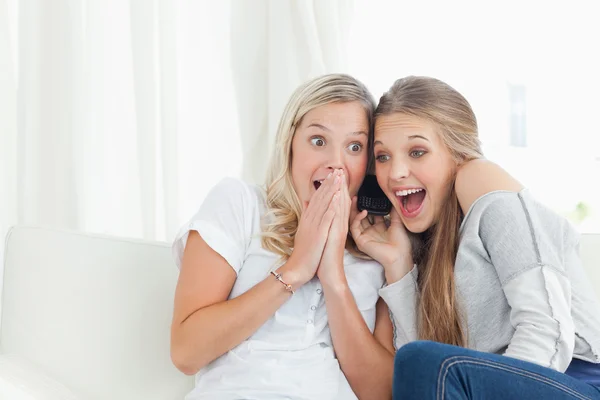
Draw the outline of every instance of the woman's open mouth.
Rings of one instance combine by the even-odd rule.
[[[413,218],[417,216],[422,210],[426,193],[426,190],[422,188],[415,188],[413,189],[401,190],[394,192],[399,202],[401,212],[405,217],[409,218]]]

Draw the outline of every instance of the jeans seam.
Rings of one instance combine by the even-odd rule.
[[[468,363],[477,365],[481,365],[502,370],[527,377],[556,388],[579,399],[586,400],[591,400],[590,398],[583,395],[563,384],[555,381],[550,378],[516,367],[502,364],[491,361],[462,356],[455,356],[447,359],[443,362],[438,375],[437,393],[436,398],[439,400],[443,400],[445,396],[445,385],[446,377],[449,371],[450,367],[460,363]]]

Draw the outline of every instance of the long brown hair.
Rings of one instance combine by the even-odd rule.
[[[467,341],[456,293],[454,277],[454,269],[459,243],[459,230],[462,214],[454,188],[454,175],[446,200],[436,223],[420,236],[420,245],[413,247],[414,259],[418,266],[419,275],[418,282],[420,297],[418,308],[418,333],[420,339],[464,346]],[[409,76],[396,81],[388,91],[381,98],[374,117],[399,113],[416,116],[433,122],[437,127],[442,139],[456,162],[457,167],[467,161],[482,157],[476,118],[468,101],[458,92],[447,84],[434,78]]]

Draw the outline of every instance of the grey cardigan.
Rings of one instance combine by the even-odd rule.
[[[491,192],[477,199],[465,216],[460,229],[460,241],[455,267],[455,280],[460,310],[466,321],[468,347],[476,350],[501,354],[532,362],[564,372],[567,368],[573,357],[600,364],[600,305],[585,275],[578,251],[579,236],[568,221],[534,200],[527,189],[518,193],[503,191]],[[417,340],[416,315],[419,294],[416,282],[419,270],[415,268],[400,280],[381,289],[380,295],[388,305],[394,326],[394,343],[397,348],[410,341]]]

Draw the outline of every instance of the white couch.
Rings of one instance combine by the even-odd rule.
[[[31,227],[15,227],[7,235],[5,254],[0,343],[0,399],[17,399],[16,395],[8,397],[11,383],[16,383],[17,389],[30,395],[27,399],[152,400],[180,400],[193,387],[193,378],[183,375],[172,366],[169,355],[169,330],[177,272],[167,244]],[[582,239],[582,256],[593,286],[600,297],[600,235],[584,235]]]
[[[7,394],[10,381],[16,382],[31,393],[31,399],[139,400],[181,400],[193,387],[193,377],[185,376],[171,364],[169,352],[169,341],[174,291],[178,273],[168,244],[30,227],[16,227],[9,232],[6,238],[0,340],[0,391],[2,386],[2,373]],[[0,399],[17,399],[16,395],[6,397],[0,392]]]

